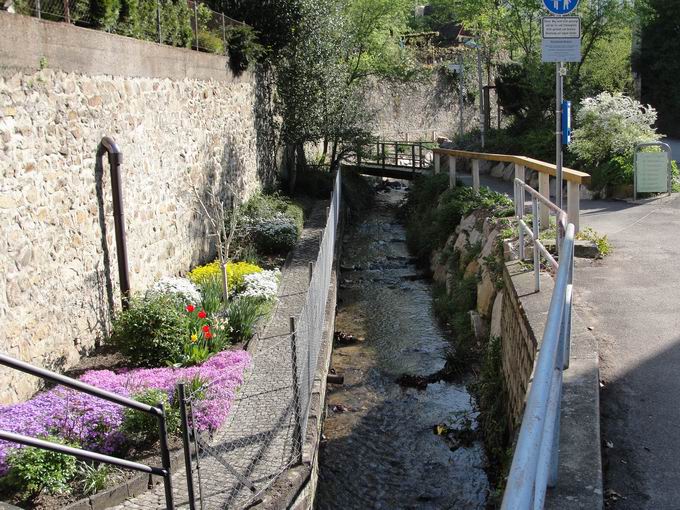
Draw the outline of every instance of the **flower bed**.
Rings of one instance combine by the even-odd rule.
[[[55,436],[72,443],[104,453],[112,453],[121,449],[128,440],[122,429],[125,408],[101,399],[62,387],[58,387],[42,393],[29,401],[0,408],[0,429],[36,437]],[[226,420],[238,386],[243,383],[244,371],[252,360],[246,351],[221,351],[200,366],[181,368],[161,368],[124,370],[117,373],[107,370],[88,371],[79,380],[106,390],[129,397],[151,388],[161,390],[166,393],[171,404],[175,404],[174,399],[175,387],[178,382],[199,379],[202,383],[201,390],[204,398],[194,406],[196,425],[199,430],[214,430],[220,427]],[[13,443],[0,441],[0,474],[5,474],[8,467],[6,461],[9,450],[21,447]]]

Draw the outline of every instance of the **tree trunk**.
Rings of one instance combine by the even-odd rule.
[[[297,170],[295,160],[295,145],[287,143],[284,150],[284,167],[287,178],[288,184],[288,190],[291,195],[294,193],[296,181],[297,174]]]

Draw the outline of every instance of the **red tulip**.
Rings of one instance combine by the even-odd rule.
[[[198,317],[202,319],[206,318],[207,316],[206,312],[203,310],[202,310],[198,312]]]
[[[212,337],[212,333],[208,331],[204,333],[204,337],[207,339],[213,338]]]
[[[189,305],[186,306],[186,311],[190,313],[192,313],[195,309],[194,305],[189,304]]]
[[[202,328],[203,332],[208,333],[210,330],[210,326],[208,325],[204,325]]]

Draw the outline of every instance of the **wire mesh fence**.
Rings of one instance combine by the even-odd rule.
[[[245,26],[245,23],[232,19],[223,13],[215,12],[203,3],[190,0],[175,2],[171,0],[141,0],[137,2],[121,2],[120,8],[116,9],[93,3],[88,0],[14,0],[4,6],[7,11],[51,21],[59,21],[153,42],[218,54],[224,54],[228,46],[229,33],[234,27]]]
[[[309,410],[322,338],[327,301],[330,284],[340,206],[341,178],[338,172],[330,205],[320,240],[313,243],[318,253],[310,273],[308,288],[302,293],[284,286],[279,292],[280,297],[296,294],[303,300],[301,311],[290,318],[290,332],[273,336],[257,338],[251,351],[252,360],[243,384],[235,397],[227,424],[211,435],[197,433],[193,426],[192,414],[194,407],[199,405],[209,388],[201,387],[187,393],[184,403],[187,417],[187,441],[191,459],[188,465],[187,485],[192,488],[195,508],[207,509],[244,508],[253,503],[276,479],[286,469],[301,462]],[[276,312],[274,318],[285,316],[287,308]]]

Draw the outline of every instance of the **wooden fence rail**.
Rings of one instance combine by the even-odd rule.
[[[499,154],[483,153],[451,149],[433,148],[434,158],[434,173],[438,174],[441,169],[442,156],[446,156],[450,183],[455,186],[457,159],[466,159],[472,162],[472,172],[473,188],[479,191],[480,183],[480,160],[514,164],[515,177],[525,181],[526,168],[538,172],[539,193],[549,199],[550,195],[550,177],[556,177],[556,166],[536,159],[520,156]],[[563,168],[563,179],[567,184],[567,211],[569,222],[574,224],[578,232],[580,209],[580,186],[590,183],[590,174],[568,168]],[[545,225],[549,224],[549,210],[544,206],[540,206],[540,222]]]

